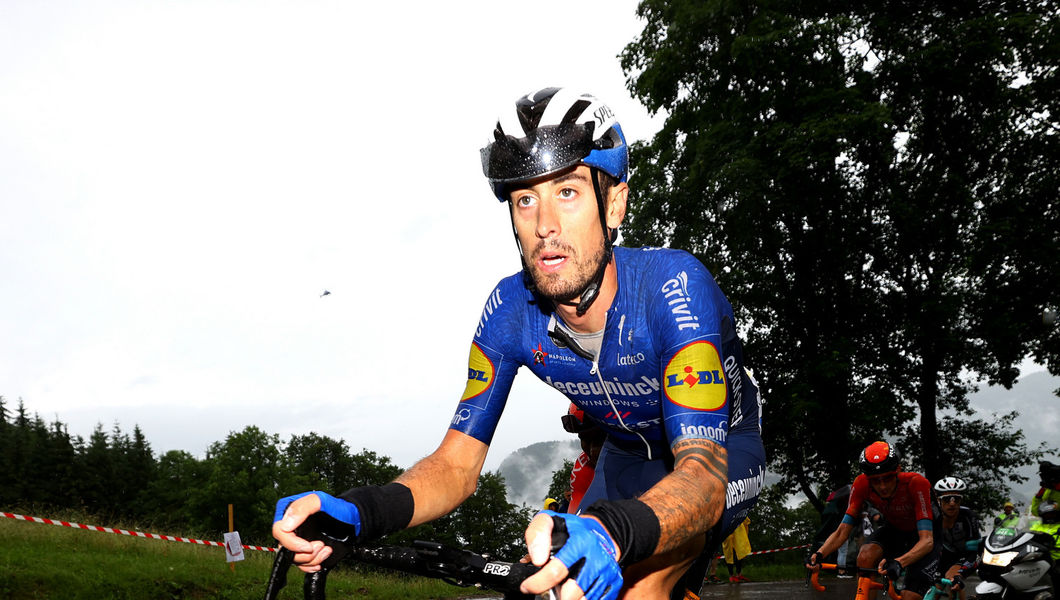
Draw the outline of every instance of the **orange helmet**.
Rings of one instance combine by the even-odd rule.
[[[877,441],[867,446],[861,454],[859,462],[862,472],[867,475],[872,476],[897,471],[900,465],[900,455],[897,449],[885,442],[881,441]]]

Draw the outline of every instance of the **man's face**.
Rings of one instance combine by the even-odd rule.
[[[959,513],[962,497],[957,494],[947,494],[939,497],[939,501],[940,507],[943,513],[948,516],[954,516]]]
[[[524,260],[537,288],[544,296],[557,301],[574,301],[591,280],[605,256],[604,234],[600,222],[600,216],[589,168],[583,165],[546,179],[529,181],[510,191],[509,196],[515,229],[524,254]]]
[[[894,494],[897,486],[897,472],[892,472],[878,475],[869,476],[869,483],[873,490],[882,498],[888,498]]]

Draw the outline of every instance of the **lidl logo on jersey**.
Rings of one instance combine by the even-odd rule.
[[[670,401],[685,407],[700,410],[716,410],[725,404],[727,389],[719,353],[714,345],[705,341],[697,341],[687,345],[677,352],[669,362],[664,372],[665,380],[665,394]]]
[[[462,402],[473,398],[481,394],[488,389],[492,381],[494,373],[494,368],[492,363],[489,359],[482,351],[477,344],[472,343],[468,364],[468,379],[466,387],[461,399]]]

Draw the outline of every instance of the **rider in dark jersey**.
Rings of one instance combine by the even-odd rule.
[[[845,542],[861,519],[862,512],[870,506],[882,513],[882,525],[867,537],[859,552],[857,563],[860,568],[876,569],[896,581],[903,568],[906,573],[902,600],[920,600],[935,580],[939,562],[939,552],[932,523],[931,486],[927,479],[916,473],[900,471],[900,459],[897,449],[884,442],[874,442],[862,452],[859,461],[862,472],[853,482],[847,510],[839,526],[807,560],[807,569],[818,569],[822,558],[837,550],[840,545]]]
[[[273,533],[281,543],[296,551],[295,562],[313,571],[331,552],[293,534],[305,516],[319,510],[356,527],[358,542],[449,513],[473,491],[517,369],[524,366],[565,396],[607,435],[580,516],[543,511],[530,523],[526,535],[531,561],[545,568],[523,584],[523,592],[538,594],[558,585],[560,598],[659,598],[668,595],[686,569],[710,541],[719,542],[741,521],[755,502],[764,476],[764,451],[760,436],[760,401],[757,385],[747,372],[731,306],[708,271],[692,255],[679,250],[612,247],[625,212],[628,151],[622,131],[611,110],[593,96],[550,87],[520,98],[499,120],[490,144],[482,150],[483,168],[497,198],[508,204],[524,270],[501,281],[488,297],[471,345],[466,386],[441,446],[386,487],[354,488],[336,498],[317,491],[279,501]],[[549,549],[554,528],[566,528],[568,541],[550,558]]]
[[[961,600],[967,598],[963,579],[973,571],[982,534],[977,514],[971,509],[960,504],[968,485],[962,479],[955,477],[947,477],[937,481],[933,488],[939,505],[934,509],[934,528],[940,547],[940,571],[943,576],[951,581],[951,588],[958,590]]]

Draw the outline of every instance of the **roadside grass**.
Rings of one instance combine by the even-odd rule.
[[[262,598],[275,553],[247,550],[245,560],[235,563],[235,572],[231,571],[220,547],[156,540],[0,518],[0,600],[35,600],[52,599],[75,600],[257,600]],[[364,573],[354,569],[335,569],[327,579],[328,597],[338,599],[416,600],[466,598],[492,594],[469,588],[454,586],[439,580],[379,572]],[[753,559],[744,564],[743,573],[754,582],[797,580],[806,578],[800,558],[793,556],[791,561],[754,563]],[[302,598],[302,573],[293,567],[289,573],[287,586],[279,596],[284,600]],[[92,519],[63,514],[57,518],[84,523],[93,523]],[[719,560],[717,576],[727,583],[728,573]],[[139,532],[147,529],[129,525],[109,525]],[[180,534],[151,530],[155,533]]]
[[[7,600],[61,599],[66,600],[245,600],[262,598],[275,553],[246,550],[246,560],[237,562],[233,573],[225,561],[223,548],[149,539],[0,518],[0,598]],[[337,569],[328,575],[328,597],[337,599],[362,598],[389,600],[463,598],[482,594],[473,589],[454,586],[438,580],[394,574],[372,573],[363,574],[353,570]],[[281,599],[302,599],[302,573],[292,567]],[[123,525],[124,529],[144,531],[138,527]],[[89,522],[70,517],[62,517],[79,522]]]
[[[806,579],[806,571],[802,562],[802,556],[792,553],[791,562],[773,562],[756,564],[753,559],[745,560],[741,572],[753,582],[782,581],[794,581]],[[723,561],[719,561],[717,568],[717,576],[727,583],[729,576]]]

